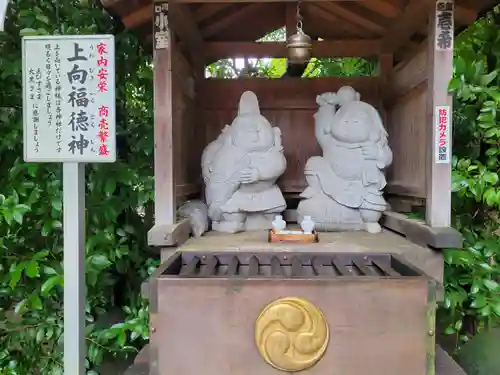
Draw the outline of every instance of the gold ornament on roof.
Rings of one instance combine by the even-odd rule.
[[[264,308],[257,319],[255,325],[255,339],[257,347],[264,360],[276,369],[287,372],[294,372],[304,370],[313,366],[319,361],[325,352],[329,341],[329,329],[325,317],[321,311],[310,302],[302,298],[292,297],[286,297],[274,301]]]

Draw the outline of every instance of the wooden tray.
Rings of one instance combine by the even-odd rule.
[[[314,232],[310,234],[306,234],[301,230],[294,230],[294,232],[302,232],[302,234],[283,234],[274,232],[274,230],[270,229],[268,237],[268,242],[273,243],[315,243],[319,242],[319,238],[318,233],[314,231]]]

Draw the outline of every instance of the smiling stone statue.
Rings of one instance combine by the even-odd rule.
[[[315,221],[317,230],[328,231],[357,230],[366,230],[372,233],[380,232],[381,228],[378,222],[387,205],[382,193],[386,183],[383,170],[392,163],[392,153],[387,142],[387,134],[377,110],[369,104],[359,100],[359,94],[350,87],[343,87],[336,93],[326,93],[318,96],[317,101],[320,107],[315,116],[315,131],[317,140],[323,151],[323,156],[316,156],[309,159],[305,167],[305,175],[308,186],[300,196],[306,199],[300,202],[297,212],[299,222],[305,216],[310,216]]]
[[[204,176],[206,187],[206,197],[213,230],[230,233],[248,230],[271,229],[274,215],[283,212],[287,206],[282,194],[276,184],[276,180],[286,170],[286,161],[281,143],[281,133],[279,128],[273,127],[265,117],[261,115],[257,98],[253,92],[248,92],[243,93],[240,100],[238,114],[231,125],[225,129],[219,138],[207,147],[203,160]]]

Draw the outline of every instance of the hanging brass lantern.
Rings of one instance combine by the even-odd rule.
[[[299,64],[308,62],[311,58],[312,42],[311,38],[306,34],[304,33],[302,25],[302,18],[300,14],[300,0],[297,5],[297,32],[293,35],[288,38],[287,43],[288,57],[289,63],[295,64]]]

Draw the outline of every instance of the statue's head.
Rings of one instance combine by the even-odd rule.
[[[359,101],[353,101],[341,106],[337,112],[331,128],[331,133],[333,137],[342,142],[349,143],[365,143],[370,142],[377,143],[387,138],[387,133],[384,127],[378,111],[374,107],[367,103]]]
[[[261,115],[257,98],[253,92],[247,91],[241,97],[237,116],[234,120],[230,128],[231,140],[233,145],[242,150],[247,151],[262,151],[269,150],[274,144],[274,133],[271,125],[267,119]]]
[[[360,99],[360,94],[354,90],[355,89],[349,86],[342,86],[337,92],[337,103],[341,106],[342,106],[350,102],[357,101],[361,100]]]

